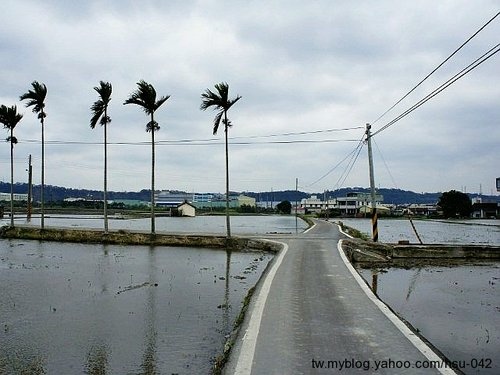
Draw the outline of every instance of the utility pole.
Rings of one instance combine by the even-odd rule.
[[[370,133],[371,125],[366,123],[366,132],[368,148],[369,169],[370,181],[371,197],[372,219],[372,238],[374,242],[378,242],[378,221],[376,207],[376,200],[375,187],[374,172],[372,151],[371,140],[371,131]]]
[[[298,234],[298,220],[297,209],[298,201],[297,203],[298,195],[298,178],[296,178],[295,191],[296,191],[295,208],[295,224],[296,234]]]
[[[27,217],[27,222],[31,222],[32,210],[32,162],[31,164],[32,158],[30,153],[29,157],[28,176],[28,188]]]

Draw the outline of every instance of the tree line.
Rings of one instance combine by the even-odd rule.
[[[151,133],[151,187],[150,194],[151,216],[151,234],[155,236],[155,132],[159,131],[160,127],[154,116],[156,111],[169,99],[170,95],[157,97],[157,93],[154,86],[141,79],[137,84],[137,89],[131,93],[123,103],[125,105],[134,104],[140,107],[148,117],[148,121],[146,125],[146,132]],[[225,158],[226,180],[226,221],[227,237],[231,237],[229,209],[229,169],[228,130],[232,125],[227,115],[228,110],[242,97],[229,98],[229,86],[225,81],[215,85],[215,90],[206,89],[201,95],[201,102],[200,109],[205,110],[213,107],[217,112],[213,122],[213,134],[215,135],[222,123],[225,133]],[[99,85],[94,88],[98,95],[98,99],[90,106],[91,112],[90,126],[93,130],[98,124],[102,126],[104,133],[103,201],[104,227],[104,232],[108,234],[107,192],[107,126],[112,122],[108,112],[108,106],[111,100],[112,86],[110,82],[100,81]],[[26,107],[31,107],[41,124],[41,184],[40,191],[41,213],[41,229],[44,229],[45,205],[45,122],[47,115],[45,108],[45,102],[47,94],[47,89],[46,85],[37,81],[33,81],[30,89],[19,97],[20,101],[24,101]],[[14,130],[23,118],[23,114],[18,113],[16,105],[8,106],[1,104],[0,109],[0,122],[9,133],[7,140],[10,146],[10,188],[11,200],[10,204],[11,216],[11,227],[14,227],[14,173],[13,169],[14,149],[17,139],[14,134]]]

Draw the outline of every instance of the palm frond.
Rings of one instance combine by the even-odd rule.
[[[15,105],[8,107],[4,105],[0,105],[0,121],[4,126],[5,128],[10,129],[14,129],[21,119],[22,119],[23,115],[19,113],[17,113],[17,106]]]
[[[214,106],[214,109],[219,111],[215,117],[214,122],[213,134],[215,135],[217,132],[221,121],[222,115],[230,109],[242,96],[237,95],[237,97],[233,99],[228,99],[229,86],[226,82],[222,82],[215,85],[215,92],[207,88],[204,93],[201,94],[202,102],[199,109],[204,110]],[[226,128],[231,126],[229,122],[227,126],[225,123]]]
[[[10,136],[6,138],[6,141],[11,143],[12,144],[17,144],[18,142],[17,138],[14,136]]]
[[[44,113],[45,101],[47,93],[47,89],[45,84],[34,81],[32,84],[32,90],[30,90],[26,93],[21,95],[20,98],[21,101],[28,100],[25,106],[28,107],[33,107],[32,110],[35,113]],[[46,117],[46,114],[42,117],[42,118]]]
[[[216,114],[214,121],[213,134],[214,136],[217,132],[221,121],[222,115],[223,117],[224,111],[222,110]]]
[[[90,126],[93,130],[99,121],[100,125],[105,125],[110,122],[111,122],[111,118],[105,114],[107,110],[108,105],[111,99],[112,87],[109,82],[100,81],[100,86],[94,87],[94,89],[99,95],[99,99],[91,106],[91,110],[93,114],[92,118],[91,116]]]
[[[157,93],[153,86],[141,79],[137,84],[138,88],[129,97],[123,104],[135,104],[141,106],[144,111],[147,115],[153,115],[156,110],[167,100],[170,98],[170,95],[162,96],[160,99],[156,100]],[[146,129],[148,131],[156,131],[160,129],[158,123],[154,122],[154,124],[151,122],[147,124]]]
[[[160,130],[160,128],[159,124],[155,121],[150,121],[146,126],[146,130],[147,132],[156,131]]]
[[[155,103],[155,111],[167,100],[170,98],[170,95],[167,95],[162,97],[157,101]]]

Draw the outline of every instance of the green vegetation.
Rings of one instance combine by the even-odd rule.
[[[169,95],[160,97],[157,101],[156,96],[157,96],[155,88],[150,84],[142,80],[137,83],[138,87],[136,91],[132,93],[129,97],[123,104],[134,104],[140,106],[146,114],[150,116],[150,120],[146,126],[146,131],[151,133],[151,145],[152,149],[151,154],[151,234],[155,235],[155,199],[154,195],[155,189],[155,132],[159,130],[160,128],[159,124],[154,120],[154,114],[159,107],[170,97]]]
[[[34,81],[32,83],[32,89],[20,96],[20,101],[27,100],[26,107],[33,107],[32,109],[33,113],[37,113],[37,116],[41,124],[41,200],[41,228],[44,229],[44,222],[45,212],[44,208],[45,198],[44,194],[45,186],[45,146],[44,123],[47,115],[45,111],[45,101],[47,93],[47,88],[45,84]]]
[[[370,239],[369,235],[358,230],[354,228],[347,226],[341,221],[338,222],[338,223],[343,231],[355,238],[361,239],[365,241],[369,241]]]
[[[227,237],[231,238],[229,207],[229,199],[230,195],[229,186],[229,173],[228,140],[228,128],[232,126],[231,122],[227,119],[227,111],[242,97],[238,95],[233,99],[229,99],[228,95],[229,87],[227,83],[223,82],[215,85],[216,93],[208,89],[201,95],[202,99],[202,103],[200,107],[201,110],[205,110],[213,106],[218,111],[214,119],[213,134],[217,133],[221,120],[224,125],[225,139],[225,152],[226,190],[226,217]]]
[[[107,111],[110,100],[111,100],[112,86],[109,82],[100,81],[100,86],[93,88],[99,95],[99,99],[92,105],[91,110],[93,115],[90,121],[90,127],[94,129],[98,122],[103,126],[104,132],[104,191],[103,200],[104,222],[104,230],[106,234],[108,232],[107,197],[107,124],[111,122],[111,118],[108,116]]]
[[[458,191],[452,190],[447,192],[443,193],[439,199],[438,206],[440,206],[443,212],[443,216],[446,218],[457,218],[470,217],[472,210],[472,204],[471,200],[467,194]]]
[[[23,116],[22,114],[17,113],[17,108],[15,105],[10,107],[4,105],[0,105],[0,123],[2,123],[6,129],[8,129],[11,135],[6,139],[10,144],[10,172],[11,178],[10,195],[11,193],[10,202],[11,212],[14,212],[13,183],[13,178],[14,148],[14,144],[17,144],[17,139],[14,135],[14,129],[18,123],[19,123]],[[14,215],[11,215],[11,227],[14,227]]]
[[[276,207],[278,213],[285,214],[289,214],[291,213],[292,205],[289,201],[281,201]]]

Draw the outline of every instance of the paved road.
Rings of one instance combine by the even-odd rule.
[[[259,285],[225,371],[226,374],[330,374],[335,373],[426,374],[439,373],[435,370],[423,369],[379,368],[385,365],[396,367],[410,364],[413,368],[416,362],[428,360],[365,293],[341,258],[336,245],[341,237],[336,225],[319,220],[314,228],[305,234],[284,240],[288,247],[281,259],[276,259],[280,266],[274,275],[272,268]],[[435,355],[425,345],[423,349],[436,359]],[[330,369],[320,369],[322,363]],[[377,362],[380,367],[376,370]]]

